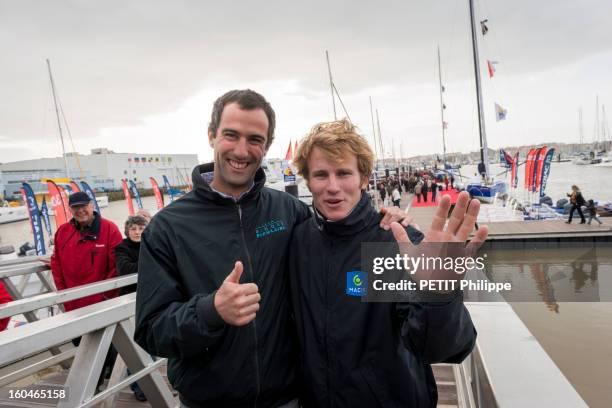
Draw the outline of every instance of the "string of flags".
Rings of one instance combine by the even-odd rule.
[[[499,104],[500,103],[495,102],[494,104],[496,121],[498,122],[504,120],[506,120],[508,111]],[[496,65],[500,62],[491,60],[487,60],[487,67],[489,78],[493,78],[495,74],[496,70]],[[485,19],[480,21],[481,29],[483,37],[488,33],[489,29],[487,25],[489,19]]]

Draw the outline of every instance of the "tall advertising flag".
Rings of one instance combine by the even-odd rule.
[[[99,214],[101,214],[101,213],[98,202],[97,202],[94,191],[92,189],[89,185],[89,184],[84,181],[80,182],[82,188],[80,189],[83,191],[87,194],[92,201],[93,202],[95,211]]]
[[[61,186],[58,186],[61,198],[63,202],[63,206],[65,213],[66,218],[68,221],[72,219],[72,215],[69,209],[69,198],[68,194],[65,189]]]
[[[34,193],[31,187],[28,183],[22,183],[22,195],[25,199],[24,202],[27,208],[34,238],[35,246],[37,255],[46,255],[42,223],[39,209],[35,197]]]
[[[72,193],[73,193],[81,191],[79,186],[75,181],[71,180],[69,184],[70,188],[71,186]]]
[[[130,189],[133,195],[136,200],[137,205],[139,209],[143,209],[143,205],[137,187],[134,182],[133,180],[129,180]]]
[[[41,205],[41,209],[40,211],[44,224],[46,230],[48,234],[49,240],[51,241],[53,235],[52,234],[52,230],[49,215],[49,213],[45,198],[43,197]]]
[[[542,175],[544,160],[548,150],[549,149],[545,146],[541,148],[537,163],[536,164],[536,176],[534,192],[536,192],[540,190],[540,186]]]
[[[531,169],[533,165],[533,161],[536,149],[530,149],[526,157],[525,166],[525,171],[524,188],[529,191],[530,189],[531,178],[532,172],[531,174]]]
[[[174,192],[172,188],[166,175],[161,176],[163,177],[164,186],[166,189],[168,196],[169,194],[170,200],[172,203],[174,199]]]
[[[544,162],[540,184],[540,197],[544,196],[547,181],[550,171],[552,161],[554,154],[554,147],[548,150],[543,161]]]
[[[66,210],[64,207],[64,202],[60,191],[58,186],[51,180],[47,180],[48,193],[50,197],[50,205],[54,212],[55,226],[56,224],[56,230],[62,225],[68,221],[68,219],[66,216]]]
[[[135,215],[135,213],[131,195],[127,184],[127,180],[123,179],[125,180],[122,180],[122,185],[124,194],[128,207],[129,215],[131,216]]]
[[[164,207],[163,196],[160,191],[159,188],[158,184],[154,178],[155,177],[149,177],[152,187],[156,200],[158,210],[160,210]]]
[[[536,151],[532,165],[531,172],[531,183],[529,191],[532,192],[536,192],[536,184],[537,174],[538,164],[543,151],[543,150],[547,148],[543,147],[545,148],[538,148]]]

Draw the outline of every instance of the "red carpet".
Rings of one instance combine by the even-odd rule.
[[[430,207],[437,206],[440,200],[443,195],[449,195],[451,198],[451,204],[456,203],[459,193],[458,191],[454,189],[447,190],[449,191],[443,190],[438,192],[436,196],[436,202],[432,202],[431,198],[432,196],[431,192],[428,192],[427,197],[427,202],[424,202],[422,198],[420,203],[419,201],[418,203],[416,195],[413,199],[412,204],[412,208],[419,207]]]

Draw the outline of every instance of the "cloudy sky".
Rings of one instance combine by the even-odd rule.
[[[478,132],[467,0],[401,1],[171,1],[0,1],[0,162],[60,155],[61,151],[45,59],[50,58],[56,85],[77,151],[84,153],[95,147],[107,147],[118,152],[163,153],[197,153],[202,162],[213,157],[204,134],[214,99],[228,89],[249,87],[266,95],[278,114],[277,138],[267,157],[283,157],[289,141],[302,137],[315,122],[334,119],[324,52],[329,49],[335,83],[354,123],[371,139],[372,133],[368,96],[379,113],[386,153],[408,156],[442,151],[436,46],[440,44],[448,123],[447,150],[466,151],[478,149]],[[552,141],[577,142],[579,138],[578,110],[582,106],[585,140],[593,140],[596,94],[602,104],[612,104],[612,23],[612,3],[608,0],[572,0],[510,1],[476,0],[478,19],[488,18],[490,32],[479,40],[487,130],[490,147]],[[508,120],[495,122],[494,102],[508,109]],[[499,61],[494,79],[487,78],[485,60]]]

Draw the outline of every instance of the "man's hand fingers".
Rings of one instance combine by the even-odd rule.
[[[473,238],[470,242],[466,247],[466,251],[468,256],[474,256],[478,250],[483,244],[486,240],[488,236],[488,226],[481,226],[477,232],[475,233]]]
[[[430,231],[442,231],[446,222],[450,205],[451,200],[449,195],[444,195],[441,199],[437,209],[432,220]]]
[[[242,284],[240,287],[240,293],[243,295],[250,295],[258,293],[258,287],[256,284],[252,283],[245,283],[247,284]]]
[[[448,223],[447,230],[450,234],[455,234],[461,225],[463,221],[465,215],[469,200],[469,194],[464,191],[459,194],[455,207],[452,212]]]
[[[255,313],[259,311],[260,305],[259,303],[255,303],[240,309],[239,314],[240,317],[248,316]]]
[[[243,271],[243,266],[242,262],[238,261],[235,264],[234,268],[226,278],[225,278],[224,282],[239,283],[241,275],[242,275]]]
[[[385,230],[389,230],[390,229],[390,225],[392,221],[392,214],[391,212],[388,208],[384,207],[380,209],[380,212],[385,215],[384,216],[380,223],[380,227]]]
[[[256,294],[252,294],[245,296],[243,296],[239,303],[239,306],[242,307],[250,306],[251,305],[257,303],[261,300],[261,297],[259,293],[254,293]]]
[[[412,246],[412,244],[404,227],[399,224],[400,223],[394,222],[392,223],[391,224],[391,229],[393,233],[395,239],[398,243]]]
[[[412,217],[406,214],[404,219],[401,221],[401,225],[405,226],[403,227],[407,227],[411,224],[412,220]]]
[[[479,211],[480,203],[476,199],[472,200],[460,226],[457,232],[457,239],[463,242],[465,242],[472,231],[476,223]]]

